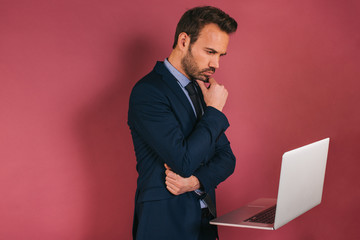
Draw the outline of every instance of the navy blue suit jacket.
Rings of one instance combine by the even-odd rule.
[[[152,71],[142,79],[134,87],[130,97],[128,117],[128,124],[131,131],[137,162],[138,180],[135,201],[135,211],[133,231],[134,239],[154,239],[158,240],[165,239],[179,239],[183,240],[198,239],[201,211],[198,196],[191,191],[178,196],[173,195],[166,188],[164,162],[176,173],[184,177],[196,176],[202,185],[202,189],[209,194],[215,203],[215,187],[232,174],[235,167],[235,158],[230,147],[230,144],[224,133],[229,126],[228,120],[223,113],[212,107],[205,107],[203,117],[198,122],[186,96],[172,74],[168,71],[163,62],[158,62]]]

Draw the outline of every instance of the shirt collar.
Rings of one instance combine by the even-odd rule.
[[[191,81],[184,75],[173,66],[171,64],[168,60],[167,57],[164,61],[164,64],[169,71],[178,81],[181,85],[183,87],[187,86]]]

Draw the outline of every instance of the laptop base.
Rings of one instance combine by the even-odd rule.
[[[244,206],[212,220],[211,219],[210,224],[222,226],[240,227],[247,228],[251,228],[269,230],[274,230],[274,224],[270,224],[250,222],[245,222],[245,220],[275,205],[277,201],[273,198],[261,198],[251,202]]]

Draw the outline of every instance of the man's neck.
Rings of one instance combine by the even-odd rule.
[[[189,78],[185,72],[184,72],[182,68],[181,61],[182,58],[180,53],[175,49],[171,52],[171,53],[168,58],[169,63],[174,67],[181,73],[185,76]]]

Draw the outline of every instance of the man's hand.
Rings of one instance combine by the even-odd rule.
[[[228,92],[223,85],[219,84],[212,78],[210,78],[209,81],[210,84],[208,88],[206,86],[204,82],[199,80],[197,80],[197,82],[202,91],[204,98],[204,100],[207,106],[211,106],[215,108],[221,112],[226,102],[228,96]]]
[[[189,178],[184,178],[179,175],[175,173],[165,164],[166,171],[165,172],[166,175],[165,182],[167,188],[172,194],[177,195],[184,194],[182,193],[193,191],[200,188],[200,183],[198,179],[194,176],[190,176]]]

